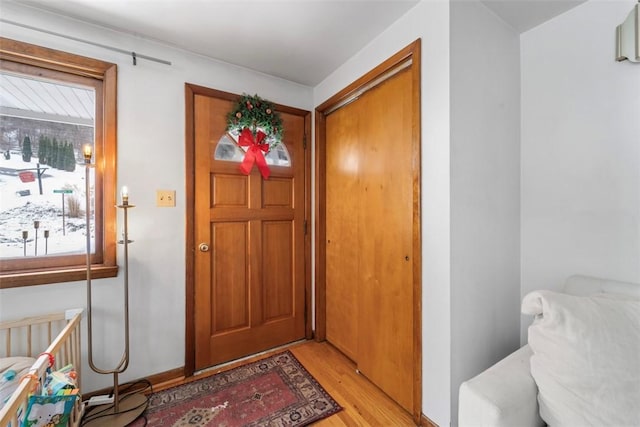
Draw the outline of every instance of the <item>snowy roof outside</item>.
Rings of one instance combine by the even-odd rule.
[[[39,78],[32,78],[28,76],[9,73],[3,70],[0,74],[0,115],[47,121],[80,125],[93,126],[95,113],[95,94],[93,88],[89,88],[56,81],[55,83]]]

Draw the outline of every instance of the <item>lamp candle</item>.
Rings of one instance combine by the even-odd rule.
[[[23,247],[23,251],[25,258],[26,256],[26,242],[28,238],[28,231],[24,230],[22,231]]]
[[[36,257],[37,255],[37,250],[38,244],[37,246],[38,240],[38,231],[40,224],[41,223],[37,220],[34,221],[35,237],[35,241],[34,252]]]
[[[85,161],[87,164],[91,163],[92,153],[92,146],[89,144],[85,144],[83,147],[83,154]]]
[[[122,205],[126,206],[127,204],[128,206],[129,195],[127,186],[123,186],[121,190]]]

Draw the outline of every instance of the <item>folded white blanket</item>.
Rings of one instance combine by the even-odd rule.
[[[575,296],[548,291],[536,291],[525,296],[522,305],[522,313],[536,315],[535,321],[529,328],[529,344],[534,354],[531,358],[531,373],[539,389],[538,398],[541,416],[550,426],[640,426],[640,300],[606,294],[599,294],[591,296]]]

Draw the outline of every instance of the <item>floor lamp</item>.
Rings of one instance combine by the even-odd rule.
[[[95,165],[91,165],[92,153],[92,146],[87,144],[83,149],[85,164],[85,178],[86,190],[85,194],[86,212],[86,264],[87,276],[86,280],[87,296],[88,353],[88,364],[93,371],[100,374],[112,374],[114,383],[112,396],[101,396],[105,404],[94,407],[83,420],[83,425],[98,426],[125,426],[137,419],[147,407],[147,399],[143,394],[134,392],[121,394],[119,388],[118,375],[122,373],[127,369],[129,362],[129,316],[128,293],[128,244],[132,241],[128,240],[128,210],[136,206],[128,203],[128,193],[125,186],[122,190],[122,202],[115,207],[123,210],[123,231],[122,240],[117,243],[123,244],[124,252],[123,264],[124,286],[124,319],[125,347],[121,360],[114,369],[102,369],[97,367],[93,360],[92,302],[91,263],[91,234],[90,230],[91,218],[90,214],[91,208],[90,169]]]

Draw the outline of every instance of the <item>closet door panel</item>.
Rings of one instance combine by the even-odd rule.
[[[366,200],[359,212],[359,222],[361,229],[358,246],[360,273],[358,337],[358,353],[357,362],[359,370],[407,410],[412,411],[413,401],[411,384],[413,380],[412,345],[413,339],[412,208],[412,146],[405,141],[411,141],[411,74],[407,69],[364,94],[358,101],[365,113],[366,123],[361,120],[358,133],[361,141],[360,193]]]
[[[360,273],[359,268],[359,236],[362,230],[358,215],[361,210],[359,180],[358,176],[361,153],[361,143],[358,135],[359,109],[354,103],[335,112],[327,117],[326,154],[327,161],[326,188],[326,330],[327,340],[353,360],[357,361],[358,347],[358,310]]]

